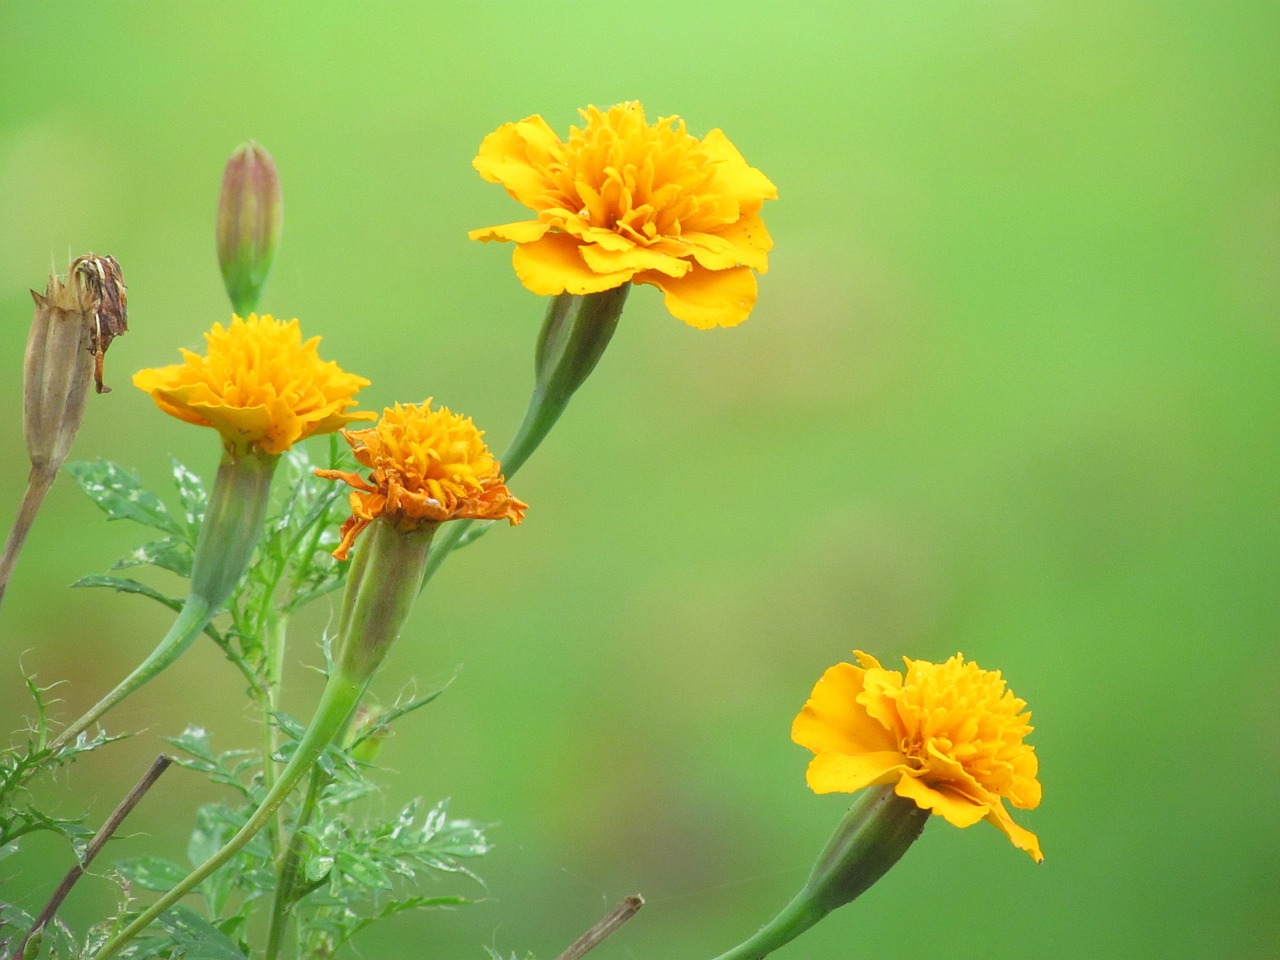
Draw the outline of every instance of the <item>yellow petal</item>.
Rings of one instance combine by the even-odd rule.
[[[484,179],[501,184],[512,197],[531,209],[540,209],[539,198],[552,188],[553,184],[545,174],[546,167],[545,158],[559,139],[541,117],[535,115],[517,123],[504,124],[484,139],[472,164]]]
[[[912,800],[921,808],[942,816],[950,823],[958,827],[968,827],[983,819],[991,808],[985,804],[977,804],[971,799],[950,791],[945,788],[935,789],[916,777],[907,775],[902,777],[895,787],[895,794]]]
[[[526,243],[538,240],[548,231],[549,225],[537,220],[531,221],[521,221],[490,227],[473,230],[468,233],[468,238],[485,242],[494,240],[503,241],[513,241],[519,243]]]
[[[673,278],[653,271],[637,274],[635,282],[652,284],[663,290],[665,307],[677,318],[699,329],[709,329],[717,326],[732,327],[742,322],[749,314],[757,298],[757,285],[755,276],[748,267],[739,267],[717,271],[697,267],[681,278]]]
[[[709,132],[702,140],[702,147],[710,154],[722,161],[717,166],[717,176],[720,183],[726,184],[738,200],[744,214],[752,214],[758,211],[766,199],[777,199],[777,188],[759,169],[749,166],[738,150],[719,128]]]
[[[592,271],[599,273],[648,270],[653,270],[671,277],[682,277],[693,268],[693,264],[685,260],[678,259],[653,250],[629,244],[626,250],[610,250],[600,246],[588,244],[581,247],[580,252],[584,261]]]
[[[772,247],[772,240],[760,216],[749,216],[724,226],[712,233],[692,232],[684,234],[683,238],[693,255],[701,265],[710,269],[723,269],[739,265],[748,266],[762,274],[768,271],[768,252]]]
[[[828,669],[814,687],[810,697],[793,723],[792,740],[816,753],[832,752],[850,754],[896,750],[896,740],[890,731],[869,716],[855,700],[862,687],[863,670],[848,663],[840,663]]]
[[[853,792],[875,784],[890,783],[902,776],[905,769],[902,765],[904,758],[894,750],[850,756],[836,753],[819,753],[811,760],[806,772],[806,779],[813,792],[821,794],[835,792]]]
[[[1017,848],[1026,851],[1037,863],[1043,862],[1044,858],[1036,835],[1014,823],[1002,804],[997,800],[984,818],[1003,832]]]
[[[513,253],[513,265],[520,281],[531,291],[538,295],[579,294],[596,293],[618,287],[632,278],[634,270],[624,270],[612,273],[596,274],[583,260],[579,252],[580,245],[575,238],[562,234],[550,233],[533,243],[519,245]]]

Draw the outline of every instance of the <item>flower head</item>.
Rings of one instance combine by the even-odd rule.
[[[874,784],[895,784],[895,793],[963,828],[984,819],[1001,829],[1018,848],[1025,850],[1038,862],[1044,859],[1036,836],[1013,823],[1002,802],[1006,799],[1022,810],[1037,807],[1041,797],[1036,754],[1023,739],[1031,730],[1025,702],[1008,691],[999,671],[984,671],[958,654],[942,664],[906,659],[906,674],[884,669],[873,657],[855,650],[860,666],[841,662],[825,672],[792,727],[793,740],[816,753],[807,770],[807,782],[816,793],[852,792]]]
[[[335,363],[318,358],[319,336],[303,342],[297,320],[284,321],[251,313],[246,320],[235,315],[227,328],[216,322],[206,335],[207,353],[203,356],[183,350],[184,363],[141,370],[133,376],[134,385],[149,393],[161,410],[185,422],[217,428],[229,449],[244,451],[253,448],[267,454],[278,455],[305,437],[334,431],[351,422],[374,419],[372,413],[347,411],[357,403],[353,395],[371,381],[344,371]]]
[[[340,545],[333,555],[344,560],[357,535],[376,518],[385,518],[401,530],[410,531],[435,523],[458,519],[493,520],[508,519],[513,526],[521,522],[527,505],[510,495],[497,463],[470,418],[454,414],[444,407],[432,411],[430,398],[422,404],[399,404],[386,409],[374,428],[343,432],[358,462],[372,471],[367,480],[354,472],[319,469],[317,476],[343,481],[355,488],[349,496],[353,515],[342,525]]]
[[[765,273],[772,241],[759,213],[764,200],[777,198],[776,186],[756,168],[750,166],[719,128],[699,139],[689,134],[679,117],[665,117],[650,125],[639,102],[626,102],[602,111],[592,106],[580,112],[586,125],[571,128],[567,142],[560,139],[540,115],[504,125],[484,139],[473,165],[486,180],[502,184],[512,196],[533,211],[537,218],[471,231],[471,239],[516,241],[513,263],[520,281],[539,295],[598,293],[631,282],[653,284],[664,291],[666,307],[678,318],[698,328],[735,325],[747,317],[758,295],[754,272]]]

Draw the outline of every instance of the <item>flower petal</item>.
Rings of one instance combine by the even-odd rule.
[[[753,215],[724,226],[713,232],[691,232],[684,234],[683,238],[698,263],[709,269],[724,269],[739,265],[748,266],[762,274],[768,271],[768,252],[773,246],[772,240],[760,216]]]
[[[875,784],[889,783],[904,775],[903,758],[896,750],[861,754],[857,756],[826,752],[817,754],[811,761],[806,772],[806,779],[813,792],[821,794],[835,792],[853,792]]]
[[[840,663],[828,669],[814,687],[810,697],[792,724],[792,740],[816,753],[832,752],[850,754],[896,750],[896,741],[892,733],[868,715],[855,699],[863,686],[863,670],[848,663]]]
[[[1043,862],[1044,858],[1036,835],[1014,823],[1002,804],[997,801],[984,818],[1003,832],[1017,848],[1028,852],[1037,863]]]
[[[484,179],[501,184],[513,198],[531,209],[538,210],[542,205],[540,198],[555,186],[545,173],[548,155],[554,151],[559,139],[542,117],[535,115],[517,123],[504,124],[484,139],[472,164]]]
[[[653,270],[671,277],[678,278],[687,274],[694,266],[689,261],[675,258],[654,250],[629,244],[626,250],[613,250],[593,244],[585,244],[579,250],[584,261],[594,272],[601,273],[648,270]]]
[[[473,230],[468,233],[468,238],[484,242],[496,240],[501,241],[513,241],[519,243],[526,243],[538,240],[550,229],[550,225],[537,220],[527,221],[527,220]]]
[[[944,786],[937,790],[916,777],[907,775],[896,784],[895,791],[898,795],[912,800],[920,807],[942,816],[950,823],[958,827],[971,826],[984,818],[990,810],[989,805],[976,803],[971,799],[950,791]]]
[[[651,271],[634,276],[635,282],[652,284],[663,290],[665,307],[677,318],[698,329],[709,329],[717,326],[732,327],[746,319],[755,303],[758,291],[755,275],[746,266],[716,271],[696,267],[682,278],[675,278]]]
[[[635,271],[626,269],[615,272],[598,274],[587,265],[580,254],[580,245],[575,238],[559,233],[549,233],[536,242],[519,245],[513,253],[513,265],[519,279],[530,291],[540,295],[556,295],[567,292],[575,295],[600,292],[618,287],[631,279]]]
[[[715,158],[721,161],[716,169],[719,182],[736,197],[744,215],[755,214],[766,199],[777,199],[777,188],[759,169],[749,166],[738,150],[719,128],[709,132],[701,141],[703,149]]]

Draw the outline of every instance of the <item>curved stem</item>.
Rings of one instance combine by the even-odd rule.
[[[205,879],[229,861],[267,823],[298,781],[342,729],[362,696],[367,680],[355,681],[338,671],[330,676],[314,718],[275,785],[243,827],[219,850],[106,943],[94,956],[94,960],[103,960],[113,955]]]
[[[713,960],[759,960],[797,937],[824,917],[828,911],[816,904],[806,891],[798,895],[780,911],[777,916],[746,941],[734,948],[718,956]]]
[[[165,669],[186,650],[207,625],[214,612],[205,598],[192,594],[187,600],[165,638],[139,666],[93,707],[58,736],[50,745],[50,754],[56,754],[115,705]]]

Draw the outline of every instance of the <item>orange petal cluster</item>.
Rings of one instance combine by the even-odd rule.
[[[539,295],[598,293],[632,281],[660,287],[671,314],[695,327],[733,326],[748,317],[757,297],[756,273],[766,273],[772,240],[759,214],[764,201],[777,198],[777,189],[762,172],[748,164],[719,128],[699,139],[689,134],[679,117],[665,117],[650,125],[639,102],[625,102],[602,111],[591,105],[580,113],[586,125],[572,128],[563,142],[540,115],[504,125],[484,139],[473,165],[486,180],[502,184],[511,196],[536,213],[533,219],[470,231],[471,239],[516,242],[513,265],[524,286]]]
[[[372,420],[372,412],[348,412],[357,402],[353,396],[371,381],[344,371],[335,363],[318,358],[319,336],[303,342],[297,319],[286,321],[251,313],[246,319],[234,315],[228,327],[216,322],[206,335],[207,349],[204,356],[183,349],[182,364],[141,370],[133,376],[133,384],[148,393],[161,410],[185,422],[217,429],[230,449],[243,452],[253,447],[267,454],[280,454],[305,437],[335,431],[354,421]]]
[[[366,479],[354,471],[318,470],[316,476],[343,481],[354,488],[349,497],[352,515],[342,526],[340,543],[333,556],[345,560],[358,534],[375,519],[384,518],[406,532],[431,524],[456,519],[493,520],[508,519],[513,526],[520,523],[527,505],[511,495],[500,473],[500,468],[470,418],[454,414],[444,407],[432,410],[430,398],[422,404],[399,404],[386,409],[374,428],[343,432],[358,463],[372,471]]]
[[[861,666],[841,662],[825,672],[792,727],[792,739],[815,753],[807,771],[807,783],[816,793],[851,792],[876,784],[895,784],[895,792],[961,828],[985,819],[1004,832],[1017,848],[1027,851],[1038,863],[1044,859],[1036,836],[1013,822],[1002,801],[1023,809],[1035,808],[1041,800],[1037,756],[1024,738],[1032,729],[1025,702],[1008,691],[999,671],[984,671],[958,654],[942,664],[904,658],[906,674],[885,669],[865,652],[854,651]]]

